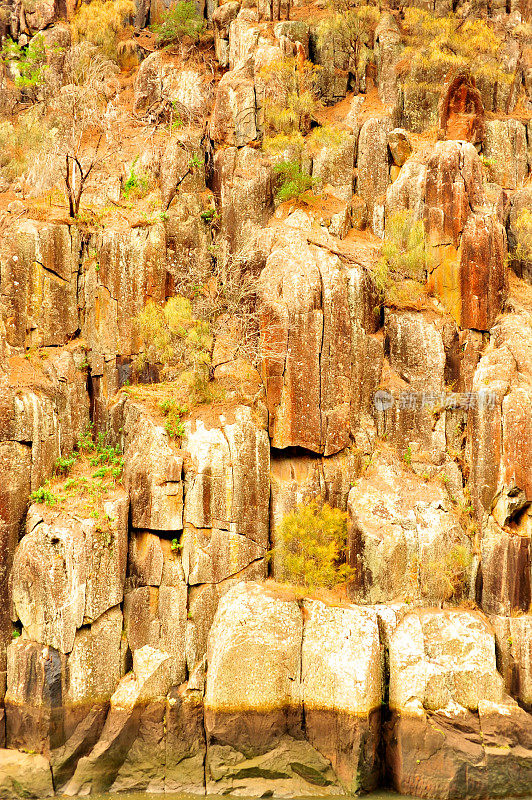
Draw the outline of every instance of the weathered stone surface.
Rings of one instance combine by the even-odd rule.
[[[390,704],[392,720],[387,733],[387,759],[395,788],[401,792],[415,792],[419,796],[448,798],[451,790],[454,797],[481,797],[492,791],[516,793],[524,792],[532,777],[532,742],[530,716],[504,693],[502,679],[496,668],[494,636],[486,620],[477,613],[466,611],[429,611],[407,614],[392,636],[390,643]]]
[[[423,219],[424,213],[425,186],[427,169],[425,165],[411,158],[403,166],[394,182],[388,186],[386,193],[385,214],[386,222],[395,215],[409,211],[412,215],[412,221],[416,222]]]
[[[55,794],[52,780],[52,775],[48,761],[42,755],[25,753],[19,751],[1,749],[0,754],[0,793],[5,797],[20,799],[25,798],[40,798],[51,797]]]
[[[188,672],[191,676],[197,668],[201,671],[206,657],[208,637],[220,598],[236,583],[247,581],[260,581],[265,579],[267,575],[267,564],[265,558],[254,562],[232,577],[217,583],[208,583],[189,587],[188,594],[188,609],[186,635],[186,655]]]
[[[471,468],[470,482],[472,500],[478,515],[492,511],[500,527],[514,521],[519,529],[520,518],[532,496],[532,479],[530,469],[530,454],[531,440],[529,416],[531,397],[530,383],[532,374],[532,338],[528,318],[522,314],[508,314],[492,330],[492,345],[481,358],[473,379],[473,391],[484,398],[484,402],[475,402],[469,410],[467,455]],[[523,534],[527,530],[526,513],[523,517]]]
[[[357,571],[351,589],[354,597],[364,602],[384,603],[398,600],[440,602],[451,597],[455,593],[460,596],[467,592],[470,576],[470,542],[461,529],[457,513],[453,509],[444,488],[435,484],[429,484],[401,465],[388,454],[382,452],[374,461],[350,492],[348,502],[348,560]],[[453,558],[455,553],[458,567]]]
[[[348,201],[352,196],[353,190],[356,143],[355,136],[338,133],[339,141],[325,142],[321,148],[313,155],[312,166],[312,175],[316,182],[314,189],[322,192],[326,186],[334,187],[337,195],[342,194]]]
[[[379,96],[383,104],[394,108],[398,101],[399,87],[396,66],[400,59],[403,48],[401,33],[395,17],[389,13],[383,13],[375,30],[375,49],[377,64],[377,77]]]
[[[253,245],[261,226],[266,225],[273,212],[273,174],[271,164],[260,152],[248,147],[241,148],[231,147],[217,151],[214,160],[214,190],[220,205],[221,221],[222,230],[231,250],[235,255],[240,256]]]
[[[446,355],[440,330],[434,322],[419,313],[387,311],[385,323],[386,350],[389,354],[390,365],[413,390],[425,389],[439,392],[443,391]]]
[[[169,656],[146,645],[133,654],[133,672],[123,678],[111,699],[111,708],[99,739],[89,755],[80,759],[74,774],[64,790],[65,795],[70,796],[108,791],[124,768],[118,784],[127,788],[129,781],[124,777],[140,773],[146,778],[142,788],[147,788],[150,776],[160,773],[160,752],[164,752],[162,744],[153,747],[150,754],[146,745],[152,737],[162,731],[162,713],[164,709],[164,699],[171,685]]]
[[[508,242],[512,268],[518,276],[532,284],[532,254],[529,248],[530,226],[526,224],[525,212],[529,212],[532,207],[532,189],[524,188],[511,193],[511,203],[508,220]]]
[[[20,638],[9,644],[7,655],[7,690],[5,699],[6,719],[6,742],[8,747],[47,753],[64,743],[64,711],[63,704],[65,689],[65,656],[53,648]]]
[[[41,507],[36,513],[37,524],[29,516],[29,524],[33,523],[19,545],[15,554],[13,568],[13,601],[16,614],[21,621],[29,638],[67,653],[72,650],[76,630],[85,622],[93,621],[122,600],[127,556],[127,506],[123,493],[117,491],[115,496],[104,503],[110,521],[106,532],[97,531],[97,524],[92,518],[83,520],[78,517],[64,515],[58,519],[53,519],[53,513]]]
[[[367,336],[359,312],[366,322],[367,315],[360,311],[367,304],[358,300],[367,290],[357,269],[352,277],[339,257],[325,248],[311,245],[301,229],[289,228],[290,218],[274,244],[261,278],[262,311],[261,316],[262,335],[261,366],[270,418],[270,434],[274,448],[297,446],[328,456],[348,446],[351,431],[360,413],[366,406],[380,378],[379,343]]]
[[[527,138],[525,125],[519,120],[510,119],[506,120],[490,120],[486,122],[486,129],[484,149],[484,154],[490,161],[490,175],[492,180],[506,189],[516,189],[522,186],[528,173]]]
[[[157,424],[138,406],[126,400],[122,399],[115,409],[115,415],[120,424],[115,427],[123,428],[124,474],[123,481],[130,498],[131,523],[135,528],[156,531],[180,531],[183,526],[183,489],[182,478],[183,458],[170,443],[162,425]]]
[[[3,236],[0,251],[0,278],[2,285],[2,302],[8,344],[19,347],[61,346],[71,339],[79,327],[77,300],[77,285],[81,244],[78,229],[58,224],[44,224],[29,220],[18,221],[8,236]]]
[[[181,687],[171,689],[166,700],[166,741],[165,764],[165,792],[185,792],[202,793],[205,779],[204,767],[206,748],[203,721],[203,699],[200,692],[188,690],[185,684]]]
[[[184,523],[196,529],[212,528],[227,532],[242,537],[246,537],[261,548],[266,548],[268,543],[269,489],[269,443],[264,419],[247,406],[238,406],[219,415],[216,425],[199,417],[186,425],[186,437],[183,448],[186,452],[185,465],[185,500]],[[259,550],[255,548],[253,558],[258,558]],[[186,563],[190,565],[190,555]]]
[[[215,619],[209,635],[207,654],[208,668],[205,701],[205,722],[208,744],[227,744],[246,753],[259,754],[273,748],[285,734],[300,730],[299,687],[302,617],[296,602],[279,598],[254,583],[239,583],[221,598]]]
[[[532,599],[531,586],[531,569],[530,534],[522,535],[500,528],[491,517],[483,527],[481,545],[481,567],[482,573],[481,606],[486,613],[507,615],[528,611]]]
[[[295,601],[252,583],[236,584],[221,600],[209,637],[205,715],[207,739],[207,787],[209,792],[219,793],[238,786],[250,795],[263,794],[267,780],[274,793],[283,792],[331,794],[339,791],[338,783],[347,788],[372,788],[377,776],[378,709],[381,695],[380,648],[376,613],[352,607],[332,608],[315,601],[307,601],[303,614]],[[301,726],[304,709],[306,742]],[[364,655],[359,651],[364,640]]]
[[[247,66],[227,72],[223,77],[217,87],[210,127],[210,136],[216,143],[239,147],[247,145],[257,138],[256,115],[256,101],[253,75]]]
[[[304,601],[305,618],[301,656],[302,660],[301,682],[306,736],[311,744],[330,761],[337,776],[348,791],[370,790],[376,785],[379,769],[377,748],[379,740],[381,693],[381,667],[379,630],[375,611],[354,607],[330,607],[319,601]]]
[[[98,235],[91,243],[97,254],[97,258],[90,252],[84,264],[80,287],[82,310],[80,325],[83,336],[93,351],[106,357],[119,355],[128,356],[138,352],[138,334],[134,327],[134,318],[144,307],[148,298],[161,302],[165,301],[166,272],[165,267],[165,230],[162,222],[145,228],[135,228],[124,231],[109,229]]]
[[[497,665],[504,679],[505,691],[514,698],[528,711],[532,711],[532,614],[525,614],[521,616],[510,617],[498,616],[490,616],[490,622],[495,632],[497,648]]]
[[[400,128],[396,128],[388,134],[388,145],[394,162],[397,166],[402,167],[412,154],[412,146],[407,131]]]
[[[358,141],[358,148],[357,167],[358,171],[357,186],[357,194],[361,196],[368,206],[368,214],[370,222],[373,226],[373,210],[376,203],[383,202],[390,179],[388,157],[388,136],[393,129],[393,125],[390,119],[386,118],[370,118],[362,125]]]
[[[480,92],[476,87],[475,81],[471,73],[467,72],[453,76],[448,85],[442,93],[439,106],[439,126],[441,133],[445,139],[467,141],[474,144],[483,141],[485,134],[484,109]]]
[[[482,186],[481,167],[477,152],[471,143],[450,142],[438,142],[428,164],[426,190],[425,226],[430,247],[429,260],[429,285],[438,295],[460,326],[488,331],[502,309],[507,289],[505,266],[506,238],[503,228],[485,204]]]
[[[231,23],[237,16],[240,9],[240,3],[235,0],[231,0],[216,8],[212,17],[214,33],[215,54],[220,66],[225,67],[229,66],[229,30]]]
[[[128,644],[133,656],[142,648],[148,646],[168,655],[170,659],[170,671],[172,684],[182,683],[186,678],[185,661],[185,633],[187,617],[187,591],[185,583],[178,586],[140,587],[130,592],[124,597],[124,623]]]

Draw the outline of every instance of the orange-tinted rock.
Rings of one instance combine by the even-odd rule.
[[[484,109],[480,93],[476,86],[474,78],[468,73],[456,75],[445,89],[440,100],[439,113],[440,117],[439,126],[446,139],[467,141],[474,143],[481,142],[484,137]]]
[[[350,273],[339,257],[326,249],[309,244],[301,229],[290,228],[290,217],[271,252],[261,278],[261,327],[262,331],[261,366],[270,416],[270,434],[273,446],[280,448],[296,446],[327,455],[335,453],[347,446],[360,412],[367,408],[380,376],[382,345],[366,333],[362,321],[364,303],[356,301],[368,288],[356,280],[350,281]],[[359,274],[355,267],[352,274]]]
[[[429,284],[461,327],[483,330],[488,330],[503,307],[507,288],[505,265],[506,249],[506,236],[501,224],[486,206],[483,193],[481,163],[475,148],[469,143],[450,141],[437,143],[434,153],[429,161],[426,180],[425,213],[425,226],[429,247]]]
[[[16,224],[7,235],[3,235],[0,251],[3,311],[5,318],[8,344],[18,347],[66,345],[79,328],[77,288],[81,243],[80,236],[76,228],[58,224],[45,225],[31,220],[24,220]]]

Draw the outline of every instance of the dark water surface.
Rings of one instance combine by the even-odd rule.
[[[224,797],[232,798],[232,795],[194,795],[178,793],[131,793],[127,793],[114,794],[90,795],[90,800],[156,800],[160,797],[160,800],[198,800],[198,798],[205,798],[205,800],[220,800]],[[412,796],[406,796],[398,794],[390,790],[384,789],[360,796],[360,800],[412,800]],[[328,795],[326,799],[322,796],[317,797],[309,796],[305,796],[304,800],[346,800],[347,795]],[[505,800],[532,800],[532,794],[518,798],[505,797]],[[246,800],[244,796],[236,795],[241,800]],[[259,800],[257,797],[252,800]]]

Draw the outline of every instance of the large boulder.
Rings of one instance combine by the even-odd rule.
[[[412,470],[385,451],[377,456],[363,475],[351,489],[348,500],[348,532],[349,560],[356,571],[351,591],[358,601],[374,603],[387,603],[396,601],[441,603],[455,595],[461,597],[468,592],[472,564],[471,543],[461,528],[458,513],[453,507],[445,488],[436,482],[430,483],[414,474]]]
[[[122,431],[124,458],[124,475],[123,480],[130,499],[131,524],[134,528],[155,531],[180,531],[183,527],[183,457],[172,445],[162,425],[158,424],[139,406],[122,397],[114,411],[114,417]]]
[[[357,193],[367,204],[370,224],[375,228],[374,217],[374,208],[384,205],[386,191],[390,181],[390,155],[388,147],[388,136],[394,127],[390,118],[383,117],[381,118],[369,118],[362,126],[358,140],[357,173]]]
[[[306,601],[303,611],[289,595],[277,594],[268,588],[249,582],[235,585],[221,599],[209,637],[207,655],[208,667],[205,700],[205,726],[207,737],[207,791],[217,793],[237,788],[249,795],[262,795],[266,789],[274,793],[331,794],[343,790],[371,789],[376,783],[381,674],[380,646],[376,613],[353,607],[335,608],[316,601]]]
[[[301,655],[302,663],[301,672],[302,698],[305,717],[305,734],[311,744],[321,753],[329,759],[338,778],[349,792],[369,791],[375,787],[379,773],[380,709],[382,698],[381,652],[378,621],[374,610],[354,607],[331,607],[320,601],[308,600],[304,602],[305,617]]]
[[[474,401],[469,409],[468,424],[467,455],[470,466],[471,497],[478,516],[492,512],[497,523],[503,528],[512,522],[513,533],[527,534],[527,506],[532,496],[532,478],[530,452],[532,437],[530,426],[530,411],[532,399],[532,340],[529,316],[521,312],[504,316],[492,330],[491,345],[481,359],[475,371],[473,383]]]
[[[260,231],[268,222],[273,213],[273,172],[270,162],[261,152],[249,147],[229,147],[217,151],[214,160],[214,190],[219,204],[221,219],[221,231],[237,261],[254,245]]]
[[[389,700],[392,717],[387,732],[387,760],[394,787],[400,792],[435,798],[465,798],[527,793],[532,777],[532,719],[504,692],[502,676],[497,672],[494,635],[487,621],[477,612],[461,610],[449,611],[426,610],[407,614],[397,627],[390,640],[390,689]]]
[[[161,760],[164,756],[163,734],[165,699],[171,685],[171,660],[168,655],[147,645],[135,652],[133,659],[133,671],[123,678],[111,698],[111,706],[99,739],[90,753],[79,760],[74,774],[63,791],[66,796],[104,792],[108,791],[116,782],[116,790],[132,788],[146,790],[150,785],[164,789],[164,770],[161,776]],[[141,774],[141,787],[138,786],[138,778]]]
[[[31,798],[39,799],[54,796],[54,790],[51,771],[47,759],[41,755],[33,753],[26,753],[14,750],[1,749],[0,754],[0,794],[5,797],[20,800]]]
[[[80,326],[83,336],[92,352],[90,359],[116,357],[126,357],[138,353],[139,342],[134,319],[144,308],[148,298],[158,302],[165,302],[166,272],[165,265],[166,243],[164,223],[160,222],[146,228],[140,227],[122,231],[114,229],[105,230],[94,238],[84,260],[80,289],[80,303],[82,307]]]
[[[67,654],[72,650],[77,629],[88,622],[94,621],[106,611],[122,602],[127,558],[127,503],[123,491],[117,489],[105,502],[106,524],[99,523],[92,517],[82,518],[75,513],[62,515],[56,520],[56,514],[42,506],[33,508],[28,515],[28,531],[21,541],[15,554],[12,573],[14,610],[29,638]]]
[[[215,143],[241,147],[257,139],[255,86],[252,72],[246,66],[228,72],[223,76],[217,87],[214,105],[210,125],[210,134]]]

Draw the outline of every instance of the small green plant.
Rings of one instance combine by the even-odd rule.
[[[276,195],[277,201],[282,202],[297,198],[312,188],[314,182],[313,177],[303,171],[297,162],[285,161],[274,166],[274,172],[277,176],[278,180],[278,189]]]
[[[55,506],[58,502],[58,497],[47,487],[47,483],[31,493],[30,498],[31,503],[44,504],[50,507]]]
[[[75,451],[68,456],[62,456],[58,458],[54,466],[54,473],[58,475],[67,475],[70,471],[73,466],[76,463],[78,455]]]
[[[201,219],[210,224],[216,222],[220,218],[218,214],[214,208],[210,208],[200,213]]]
[[[14,68],[16,73],[14,79],[15,85],[22,90],[33,90],[43,85],[48,67],[46,63],[46,55],[43,35],[38,35],[25,47],[8,38],[1,51],[2,62],[11,64]]]
[[[326,504],[321,504],[316,500],[301,505],[295,510],[286,514],[276,530],[276,537],[278,544],[271,552],[281,567],[280,571],[286,580],[307,590],[319,588],[332,588],[351,579],[354,575],[354,570],[345,563],[347,543],[347,513]]]
[[[161,411],[166,418],[165,423],[165,430],[170,437],[177,439],[182,437],[185,433],[185,427],[182,421],[182,417],[188,413],[188,408],[182,406],[173,399],[164,399],[159,405]]]
[[[152,29],[157,38],[157,45],[160,47],[168,47],[174,45],[186,36],[196,42],[205,30],[206,24],[205,20],[199,15],[196,4],[193,0],[180,0],[165,12],[161,23],[153,25]]]
[[[410,467],[412,463],[412,453],[410,445],[409,445],[403,455],[403,460],[406,465]]]
[[[183,545],[177,538],[175,538],[171,540],[171,549],[174,554],[179,552],[182,549]]]
[[[193,153],[190,158],[189,163],[188,165],[191,170],[200,168],[204,165],[200,157],[195,153]]]
[[[139,157],[136,157],[132,165],[128,178],[122,188],[123,197],[127,200],[131,197],[140,197],[146,194],[149,188],[149,181],[146,175],[141,173],[137,174],[135,168]]]

